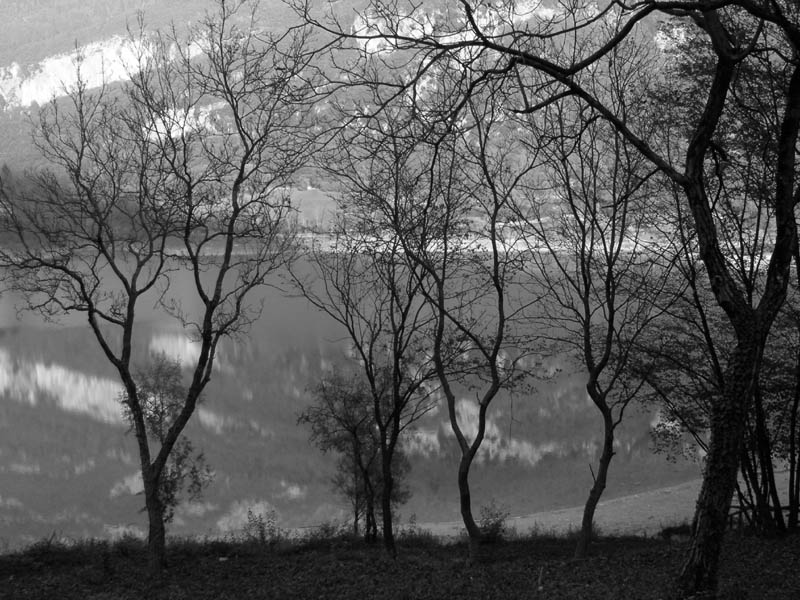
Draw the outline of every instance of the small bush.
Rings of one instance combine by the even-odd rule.
[[[123,557],[131,557],[146,552],[146,542],[141,538],[131,532],[126,532],[113,542],[113,550],[116,555]]]
[[[506,506],[492,499],[489,504],[481,507],[480,512],[479,526],[484,537],[488,541],[497,541],[503,539],[508,533],[507,519],[511,515]]]
[[[416,519],[416,515],[413,514],[406,525],[399,527],[397,534],[398,539],[407,545],[422,546],[432,546],[439,545],[439,540],[429,531],[421,529],[418,525]]]
[[[581,534],[581,527],[574,527],[570,526],[565,536],[567,540],[577,543],[578,540]],[[598,525],[593,521],[590,534],[590,541],[593,542],[597,541],[601,536],[602,532]]]
[[[273,546],[287,537],[286,532],[281,529],[277,523],[277,514],[275,510],[271,510],[265,513],[255,512],[251,509],[248,509],[247,518],[247,523],[244,527],[243,532],[244,541],[256,542],[262,545]]]
[[[691,538],[692,532],[692,527],[690,523],[685,522],[663,527],[658,535],[667,542],[676,541],[687,541]]]
[[[521,539],[540,542],[545,541],[555,541],[565,537],[564,534],[560,534],[553,528],[545,529],[539,524],[535,522],[530,528],[526,534],[520,536]]]
[[[333,546],[340,542],[349,542],[355,540],[351,529],[346,523],[326,522],[316,527],[310,529],[301,537],[301,544],[306,547],[320,544]]]

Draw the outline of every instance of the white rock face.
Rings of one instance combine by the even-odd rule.
[[[28,107],[35,103],[41,104],[49,101],[54,97],[62,96],[75,86],[79,66],[81,76],[90,88],[128,79],[129,74],[136,71],[137,57],[139,50],[131,41],[119,35],[108,39],[88,44],[70,52],[48,57],[25,70],[16,62],[4,67],[0,67],[0,95],[5,103],[5,110]]]

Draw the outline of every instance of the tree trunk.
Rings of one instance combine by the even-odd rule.
[[[362,465],[360,466],[364,487],[365,513],[364,517],[365,523],[365,541],[368,543],[374,543],[377,539],[377,525],[375,513],[375,503],[376,493],[372,478],[371,468],[372,460],[370,460],[369,464],[366,468]]]
[[[800,349],[798,349],[795,378],[795,386],[790,415],[789,436],[789,499],[788,528],[795,531],[798,527],[800,512],[800,461],[798,461],[798,411],[800,407]]]
[[[151,574],[159,579],[166,567],[164,510],[158,492],[158,480],[149,472],[143,474],[146,507],[149,523],[148,538],[149,563]]]
[[[352,478],[353,490],[353,534],[356,539],[359,534],[359,519],[361,511],[360,484],[359,472],[360,473],[359,445],[357,436],[354,436],[353,447],[353,471]]]
[[[383,482],[381,499],[382,507],[383,535],[384,547],[388,555],[392,558],[396,558],[397,553],[393,530],[392,515],[392,503],[393,479],[391,469],[391,453],[383,451],[382,456]]]
[[[584,509],[581,529],[579,533],[574,555],[575,559],[581,559],[586,557],[591,540],[593,527],[593,518],[597,506],[606,486],[609,467],[614,454],[613,446],[614,440],[614,425],[609,411],[601,409],[603,414],[604,426],[604,441],[603,448],[600,458],[597,472]]]
[[[748,408],[752,395],[759,358],[758,345],[753,339],[746,343],[739,341],[727,369],[723,396],[714,400],[711,409],[711,436],[702,485],[697,505],[692,543],[688,556],[678,580],[679,592],[682,598],[712,596],[716,593],[720,552],[732,499],[737,482],[737,474],[743,446]]]
[[[375,514],[375,496],[371,487],[366,496],[365,530],[365,541],[368,543],[374,543],[377,539],[377,526]]]
[[[159,580],[166,566],[164,508],[159,493],[159,486],[161,473],[156,471],[150,460],[150,452],[149,443],[142,413],[137,401],[132,401],[132,405],[138,410],[131,410],[134,414],[134,428],[139,451],[140,469],[144,490],[146,511],[148,516],[148,541],[149,563],[150,572],[154,578]],[[136,389],[132,382],[127,388],[129,397],[136,398]]]
[[[755,464],[754,459],[751,455],[751,450],[745,442],[742,451],[742,457],[740,463],[740,467],[741,477],[745,484],[746,494],[737,486],[737,490],[739,494],[739,502],[740,516],[744,515],[749,525],[757,525],[760,513],[759,508],[762,503],[758,486],[758,479],[755,470]]]
[[[479,562],[481,557],[480,551],[483,540],[482,533],[473,516],[471,504],[471,496],[469,484],[469,473],[473,457],[472,453],[463,454],[459,463],[458,476],[458,482],[460,505],[460,512],[468,535],[469,543],[469,558],[470,562]]]
[[[757,387],[757,392],[754,398],[755,406],[757,439],[762,478],[766,509],[764,528],[767,533],[786,532],[786,526],[783,516],[780,497],[778,493],[772,461],[773,457],[772,446],[760,393]]]
[[[793,529],[797,529],[799,524],[800,502],[800,460],[797,459],[797,454],[795,454],[794,476],[792,484],[793,501],[790,505],[790,525]]]
[[[765,476],[763,456],[760,445],[758,432],[748,425],[745,425],[742,459],[740,465],[742,477],[746,484],[750,503],[748,519],[758,531],[768,531],[771,527],[770,523],[772,518],[769,504],[768,487]],[[744,510],[744,506],[739,507]]]
[[[377,528],[377,523],[374,508],[374,503],[373,501],[371,512],[367,514],[366,522],[365,541],[370,544],[374,544],[377,540],[378,531]]]

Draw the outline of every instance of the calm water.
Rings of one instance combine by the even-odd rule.
[[[12,296],[0,297],[0,550],[36,540],[53,532],[72,537],[115,535],[127,530],[146,531],[135,443],[122,418],[118,398],[120,388],[82,317],[70,317],[54,325],[29,314],[17,317]],[[275,290],[264,290],[265,311],[246,339],[227,341],[220,350],[214,376],[188,434],[217,474],[201,501],[180,507],[169,532],[176,534],[220,534],[241,532],[250,508],[256,512],[275,511],[282,526],[299,528],[347,516],[347,503],[330,492],[334,458],[323,456],[307,442],[307,431],[296,425],[297,413],[309,402],[308,389],[332,363],[347,362],[347,344],[335,325],[300,299],[283,297]],[[495,498],[516,515],[583,503],[591,481],[590,465],[596,464],[602,432],[596,411],[587,400],[580,375],[568,373],[545,384],[530,396],[507,395],[495,400],[484,448],[472,476],[475,510]],[[427,416],[408,445],[413,467],[409,480],[413,498],[401,510],[402,521],[415,514],[417,521],[459,520],[455,474],[457,452],[444,409]],[[684,463],[673,464],[650,452],[649,426],[654,416],[650,410],[633,409],[621,432],[606,497],[613,497],[695,478],[699,467]],[[140,357],[157,350],[188,362],[198,351],[178,324],[152,309],[143,311],[137,341]],[[471,398],[463,398],[458,410],[466,422],[477,408]]]

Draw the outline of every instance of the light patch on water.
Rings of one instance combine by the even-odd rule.
[[[231,424],[230,419],[203,407],[200,407],[197,411],[198,420],[204,428],[218,435],[222,434],[227,426]]]
[[[114,484],[109,493],[109,498],[113,499],[125,495],[134,495],[142,493],[144,489],[141,473],[137,472],[126,477],[121,481]]]
[[[144,530],[137,526],[128,524],[117,524],[113,525],[109,524],[105,524],[103,527],[104,534],[114,542],[127,537],[133,537],[142,540],[146,537]]]
[[[96,464],[95,460],[93,458],[89,458],[89,459],[79,463],[73,464],[73,470],[75,475],[82,475],[95,468]]]
[[[147,350],[153,355],[163,354],[171,360],[178,362],[182,368],[192,368],[196,365],[201,353],[201,343],[191,338],[184,331],[174,331],[174,332],[154,334],[150,339]],[[224,364],[218,347],[215,355],[213,368],[217,371],[230,371],[234,370],[228,365]]]
[[[277,516],[278,514],[274,506],[266,500],[261,500],[249,499],[247,500],[235,501],[231,503],[229,510],[217,521],[217,527],[220,532],[225,533],[235,533],[242,532],[248,526],[248,513],[261,518],[266,519],[271,513]]]
[[[307,494],[307,489],[297,484],[292,483],[288,483],[284,480],[280,480],[280,485],[282,489],[280,496],[289,500],[299,500],[305,498]]]
[[[440,446],[438,430],[415,429],[407,433],[403,440],[403,449],[410,454],[417,454],[427,458],[433,455],[438,455],[440,452]]]
[[[274,437],[274,432],[268,427],[261,424],[255,419],[249,419],[249,425],[252,430],[257,433],[260,437],[270,439]]]
[[[0,496],[0,508],[20,508],[18,509],[24,508],[23,503],[17,499],[12,497],[6,497]]]
[[[476,458],[480,462],[487,460],[496,460],[502,462],[513,459],[528,463],[532,467],[537,465],[544,457],[551,455],[561,456],[565,455],[566,451],[562,443],[550,441],[536,444],[510,436],[504,436],[501,429],[493,418],[487,416],[484,438]],[[461,399],[456,406],[457,420],[468,441],[475,439],[478,431],[478,418],[479,408],[477,402],[467,399]],[[448,424],[445,430],[449,436],[454,436]]]
[[[155,334],[151,337],[148,348],[151,354],[161,354],[165,355],[170,359],[178,362],[183,366],[191,365],[196,363],[200,356],[200,343],[191,339],[181,332],[174,332],[172,333],[165,333]]]
[[[5,394],[19,401],[35,406],[40,395],[46,395],[54,400],[58,407],[65,411],[87,415],[102,422],[118,425],[124,422],[121,406],[119,399],[122,389],[120,384],[110,379],[85,374],[57,364],[46,364],[40,361],[15,360],[7,349],[0,347],[0,393]]]
[[[126,451],[116,448],[111,448],[105,452],[105,456],[106,458],[119,461],[125,465],[130,466],[134,466],[134,460],[132,454]]]
[[[197,517],[202,517],[210,512],[217,510],[218,506],[209,502],[188,502],[179,505],[177,512],[185,516],[199,518]]]
[[[18,463],[13,463],[8,466],[6,470],[19,474],[28,475],[33,474],[37,474],[41,473],[41,466],[37,463],[24,463],[16,462]]]
[[[583,452],[588,458],[592,460],[596,460],[599,455],[600,449],[600,444],[596,439],[592,438],[592,439],[583,441],[581,444],[581,448]]]
[[[332,361],[326,358],[320,354],[320,372],[325,373],[332,371],[334,365]]]
[[[340,505],[325,502],[319,505],[310,516],[308,522],[310,525],[301,529],[307,531],[326,523],[339,523],[348,522],[351,518],[351,513]]]

